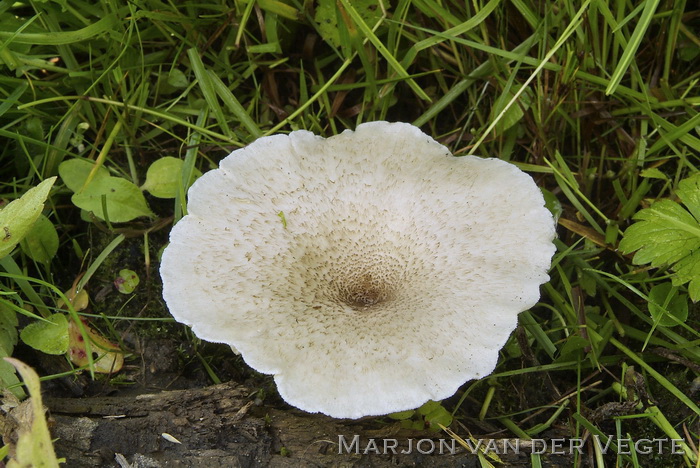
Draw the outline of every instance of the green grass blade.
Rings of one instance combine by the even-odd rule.
[[[517,101],[522,93],[527,89],[529,85],[549,61],[556,52],[560,49],[581,23],[583,14],[586,10],[591,0],[586,0],[581,6],[577,12],[572,18],[560,37],[546,55],[545,55],[536,68],[504,107],[491,122],[474,145],[472,150],[476,152],[478,148],[491,133],[498,123],[503,117],[511,106]]]
[[[615,338],[611,338],[610,343],[620,350],[647,372],[668,391],[697,415],[700,416],[700,407],[674,385],[667,379],[636,354]]]
[[[498,7],[502,0],[491,0],[486,4],[476,14],[472,16],[466,21],[456,26],[445,31],[440,35],[434,35],[415,44],[413,47],[418,51],[434,46],[448,39],[447,38],[451,36],[459,36],[471,30],[480,24]]]
[[[418,97],[426,101],[431,102],[430,98],[416,82],[410,77],[408,73],[399,62],[391,53],[376,35],[372,29],[368,26],[360,15],[350,3],[349,0],[340,0],[341,3],[359,29],[375,47],[380,54],[384,57],[388,64],[398,75],[406,80],[408,84]]]
[[[244,108],[229,89],[213,71],[207,70],[210,81],[215,89],[216,93],[233,114],[250,133],[255,139],[261,136],[263,132]]]
[[[76,289],[76,293],[82,290],[87,283],[109,255],[125,240],[124,234],[120,234],[114,238],[95,259],[88,268],[87,270],[78,283]]]
[[[225,116],[217,98],[217,93],[211,80],[211,76],[207,71],[196,49],[188,49],[187,54],[203,95],[207,103],[219,124],[220,130],[231,139],[232,134]]]
[[[24,93],[28,87],[28,83],[23,83],[13,90],[11,94],[4,99],[0,105],[0,116],[4,115],[17,101]]]
[[[0,41],[9,41],[20,44],[41,45],[65,45],[87,40],[117,28],[119,21],[116,15],[112,14],[101,19],[90,25],[78,30],[72,31],[51,32],[37,33],[18,33],[6,31],[0,31]]]
[[[527,330],[532,334],[535,339],[543,348],[549,357],[553,359],[557,349],[545,332],[528,310],[519,315],[521,321]]]
[[[652,20],[660,0],[646,0],[643,10],[633,33],[625,47],[623,54],[614,70],[609,83],[605,91],[606,96],[614,93],[623,77],[633,61],[638,48]]]

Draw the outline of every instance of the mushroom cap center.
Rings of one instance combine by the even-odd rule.
[[[307,238],[303,235],[296,238],[293,247],[279,258],[278,262],[290,264],[291,284],[295,285],[296,292],[292,296],[296,302],[305,303],[309,309],[342,312],[368,312],[386,308],[392,302],[401,299],[405,292],[408,262],[405,258],[404,249],[398,246],[404,241],[399,241],[400,234],[377,236],[348,243],[344,243],[334,238],[337,234],[335,230],[330,231]]]
[[[361,273],[353,277],[344,278],[339,293],[340,299],[354,309],[366,309],[376,304],[391,300],[395,287],[379,275],[370,271]]]

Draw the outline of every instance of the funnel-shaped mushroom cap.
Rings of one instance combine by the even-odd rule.
[[[222,160],[219,169],[204,174],[189,190],[188,214],[174,227],[162,258],[163,295],[173,316],[204,340],[226,343],[236,348],[253,369],[273,375],[284,400],[306,411],[351,418],[413,409],[430,399],[440,400],[451,396],[465,381],[489,375],[496,365],[498,354],[516,324],[518,313],[533,306],[539,298],[539,286],[548,280],[547,272],[553,254],[554,222],[533,179],[511,164],[499,160],[452,156],[449,150],[410,124],[371,122],[325,140],[306,131],[262,138]]]

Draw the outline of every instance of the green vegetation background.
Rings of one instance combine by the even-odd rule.
[[[184,214],[186,188],[199,173],[212,169],[223,156],[261,136],[303,128],[326,137],[370,120],[397,120],[415,123],[459,155],[472,154],[509,160],[531,174],[544,189],[559,218],[558,251],[540,305],[521,315],[521,324],[504,350],[494,376],[467,384],[447,408],[454,413],[455,425],[505,430],[520,438],[555,432],[570,437],[601,433],[644,438],[683,438],[698,445],[700,342],[696,301],[700,296],[700,190],[696,176],[699,152],[700,9],[684,1],[573,1],[489,0],[300,1],[290,0],[168,2],[153,0],[88,2],[75,0],[0,1],[0,193],[4,206],[52,176],[59,176],[44,199],[35,202],[22,242],[8,234],[18,221],[1,215],[7,249],[0,253],[0,355],[14,355],[20,341],[44,353],[65,354],[71,343],[51,348],[44,333],[67,334],[69,322],[55,316],[63,300],[63,315],[84,316],[106,339],[129,351],[122,336],[135,330],[151,337],[172,335],[184,341],[183,359],[200,367],[213,382],[232,375],[216,358],[222,349],[203,345],[170,319],[160,299],[157,259],[170,225]],[[21,395],[12,366],[1,364],[0,380]],[[123,294],[115,300],[100,301],[115,279]],[[620,465],[653,466],[631,455],[617,455]],[[689,447],[682,462],[692,466],[698,458]],[[84,287],[90,294],[80,306],[73,296]],[[660,458],[655,462],[677,464],[679,458]],[[119,381],[119,373],[94,378]]]

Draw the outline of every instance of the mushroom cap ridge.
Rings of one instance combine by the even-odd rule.
[[[259,372],[273,374],[282,398],[302,410],[349,418],[384,414],[418,407],[429,399],[440,400],[451,396],[465,381],[489,375],[496,365],[499,351],[516,325],[518,313],[533,306],[539,298],[539,286],[547,281],[555,233],[553,218],[532,178],[511,164],[500,160],[452,156],[448,149],[408,123],[369,122],[325,140],[306,131],[261,138],[223,159],[218,169],[207,172],[189,188],[188,214],[171,230],[170,243],[162,255],[163,296],[175,319],[190,326],[200,339],[228,344],[240,351],[245,361]]]

